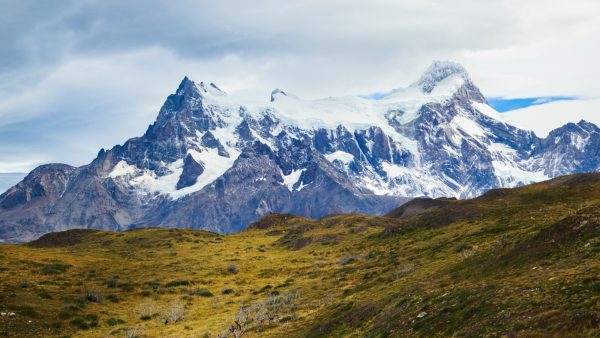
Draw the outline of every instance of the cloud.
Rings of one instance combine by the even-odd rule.
[[[553,130],[569,122],[578,122],[582,119],[600,126],[600,99],[578,99],[576,100],[566,100],[556,101],[541,105],[534,105],[524,108],[510,111],[503,114],[506,119],[523,128],[533,130],[539,137],[545,137]]]
[[[592,43],[600,33],[600,3],[591,0],[557,1],[475,0],[439,1],[396,1],[310,0],[298,2],[266,1],[171,1],[141,0],[125,1],[75,0],[56,3],[24,0],[0,3],[0,60],[0,94],[0,170],[29,170],[32,166],[50,161],[79,165],[89,162],[101,146],[106,148],[142,133],[152,121],[166,96],[174,90],[183,76],[216,83],[227,91],[251,100],[267,100],[273,88],[283,88],[305,98],[382,92],[414,82],[433,59],[452,59],[463,63],[486,95],[496,97],[594,96],[600,91],[599,47]]]
[[[16,184],[23,179],[26,175],[25,173],[0,173],[0,194],[1,194]]]

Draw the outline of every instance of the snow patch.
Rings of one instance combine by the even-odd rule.
[[[174,199],[177,199],[200,190],[224,174],[233,164],[239,155],[239,152],[234,149],[228,149],[230,157],[224,157],[219,155],[217,149],[207,149],[201,152],[194,150],[187,151],[196,161],[204,166],[204,171],[197,179],[196,183],[188,187],[177,190],[176,186],[183,171],[184,160],[180,159],[164,166],[169,170],[169,174],[159,176],[153,171],[147,169],[142,171],[136,170],[134,166],[121,164],[125,161],[119,162],[111,172],[108,177],[119,177],[127,175],[137,175],[129,180],[129,184],[135,187],[141,192],[145,194],[165,194]]]
[[[486,132],[474,121],[464,116],[458,115],[451,120],[450,125],[453,129],[457,129],[462,131],[468,135],[475,137],[486,137]]]
[[[180,159],[165,166],[169,169],[170,173],[159,177],[155,172],[148,170],[144,170],[142,174],[130,180],[130,184],[137,187],[147,193],[155,193],[170,194],[176,191],[176,185],[183,170],[183,160]]]
[[[133,175],[137,172],[137,168],[133,165],[129,165],[126,161],[122,160],[116,164],[108,175],[108,177],[114,178],[127,175]]]
[[[345,164],[347,164],[353,161],[355,157],[351,154],[343,151],[338,150],[333,153],[325,155],[325,158],[330,162],[339,161]]]
[[[294,186],[299,180],[301,176],[306,170],[307,169],[299,169],[297,170],[293,170],[290,174],[286,175],[282,174],[283,180],[283,185],[285,185],[291,193],[294,189]],[[302,183],[301,186],[296,190],[300,191],[304,186]]]
[[[535,182],[543,181],[549,179],[549,177],[545,175],[543,171],[531,172],[533,171],[527,171],[504,161],[493,160],[492,163],[495,173],[500,182],[500,186],[505,187],[514,187]]]
[[[580,135],[571,135],[571,145],[573,145],[576,149],[580,151],[584,150],[584,149],[588,142],[589,138],[589,136],[586,138],[584,138]]]
[[[191,186],[179,190],[175,190],[168,192],[175,200],[181,197],[200,190],[209,184],[213,182],[219,177],[223,175],[228,169],[232,167],[240,152],[233,148],[228,150],[230,156],[228,157],[220,156],[217,149],[207,149],[201,152],[192,149],[187,152],[194,158],[194,160],[204,166],[204,171],[197,179],[196,183]]]
[[[396,165],[391,164],[387,162],[382,162],[382,168],[386,173],[389,178],[395,178],[406,174],[410,172],[407,168]]]

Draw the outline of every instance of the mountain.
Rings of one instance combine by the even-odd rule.
[[[0,245],[0,337],[420,337],[597,337],[600,333],[600,173],[571,175],[517,188],[492,190],[478,198],[465,200],[418,198],[394,210],[387,217],[341,214],[318,219],[271,213],[240,233],[224,235],[189,229],[146,228],[123,232],[78,229],[48,234],[28,244]]]
[[[271,93],[270,102],[251,103],[239,101],[211,83],[195,83],[186,77],[161,108],[156,120],[143,135],[107,150],[102,149],[90,164],[77,168],[55,165],[39,167],[23,181],[0,196],[0,237],[6,241],[29,240],[48,232],[77,228],[120,230],[150,226],[198,228],[223,233],[240,231],[259,218],[272,212],[290,213],[317,218],[330,214],[354,212],[381,215],[410,198],[419,196],[469,198],[498,187],[513,187],[570,173],[597,171],[600,164],[597,126],[584,121],[559,128],[543,139],[506,121],[488,105],[484,96],[461,65],[450,62],[434,62],[416,82],[407,87],[394,90],[380,100],[350,97],[303,100],[284,90],[276,89]],[[41,177],[61,177],[55,187],[39,181]]]

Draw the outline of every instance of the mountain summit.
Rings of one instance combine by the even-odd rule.
[[[468,73],[462,65],[451,61],[434,61],[415,84],[417,86],[427,93],[431,93],[434,88],[442,81],[452,76],[456,76],[465,81],[470,81]]]
[[[419,196],[464,198],[477,196],[495,187],[513,187],[569,173],[597,171],[599,167],[600,130],[592,123],[569,124],[555,130],[545,140],[508,123],[488,104],[463,67],[453,62],[434,62],[415,84],[393,92],[379,101],[353,97],[302,100],[278,89],[272,93],[270,102],[249,104],[227,94],[212,83],[197,83],[185,77],[174,94],[168,96],[155,121],[141,137],[136,137],[99,154],[90,164],[77,168],[53,165],[36,169],[34,175],[0,195],[0,239],[7,241],[29,240],[47,232],[74,228],[92,228],[119,230],[148,226],[199,228],[224,233],[240,231],[265,214],[277,211],[315,217],[344,212],[383,214],[410,198]]]

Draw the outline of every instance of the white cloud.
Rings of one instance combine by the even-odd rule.
[[[593,96],[600,92],[599,46],[594,43],[600,34],[600,3],[593,0],[556,1],[478,0],[436,1],[371,1],[311,0],[299,2],[265,1],[103,1],[95,0],[62,2],[60,6],[25,0],[3,5],[0,17],[0,59],[9,61],[0,66],[0,171],[16,167],[28,170],[34,165],[50,161],[79,165],[90,161],[101,146],[106,148],[142,133],[155,116],[166,96],[174,90],[184,74],[194,79],[214,82],[227,91],[253,100],[267,100],[271,89],[279,87],[309,98],[384,91],[412,83],[433,59],[452,59],[464,64],[485,95],[498,97]]]
[[[26,175],[25,173],[0,173],[0,194],[1,194],[16,184],[23,179]]]
[[[534,131],[538,136],[543,137],[547,136],[550,131],[569,122],[577,123],[582,119],[600,126],[600,99],[581,99],[577,100],[556,101],[541,105],[536,105],[521,109],[511,111],[501,114],[508,120],[524,128]]]

